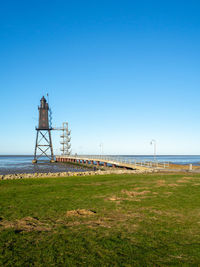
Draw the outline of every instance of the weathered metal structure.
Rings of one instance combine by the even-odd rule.
[[[37,163],[37,161],[42,158],[41,157],[45,156],[51,161],[49,162],[54,162],[53,146],[52,145],[51,132],[53,129],[49,123],[49,106],[44,96],[43,96],[40,101],[40,106],[38,107],[39,113],[39,122],[38,127],[36,127],[37,134],[36,135],[36,142],[35,147],[34,158],[33,163]]]
[[[60,137],[61,137],[61,142],[60,142],[62,147],[61,148],[62,155],[70,155],[71,153],[70,149],[71,147],[70,140],[71,142],[71,132],[68,127],[68,122],[63,122],[63,126],[60,130],[62,131],[62,133]]]

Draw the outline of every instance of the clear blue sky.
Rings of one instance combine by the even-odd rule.
[[[72,130],[72,148],[74,153],[100,153],[99,143],[104,143],[104,154],[152,154],[153,148],[150,144],[151,139],[157,139],[158,154],[200,154],[200,15],[200,1],[169,0],[165,1],[121,0],[52,1],[48,0],[12,1],[0,1],[0,154],[32,154],[35,142],[35,126],[37,122],[38,113],[37,106],[43,94],[50,93],[50,104],[53,110],[53,122],[54,126],[60,126],[63,121],[68,121]],[[59,153],[59,133],[53,132],[54,152]]]

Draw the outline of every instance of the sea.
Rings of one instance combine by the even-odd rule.
[[[72,164],[58,163],[50,163],[48,159],[44,157],[42,158],[41,156],[41,161],[36,164],[32,164],[33,156],[27,155],[0,155],[0,175],[12,174],[23,173],[47,173],[52,172],[50,173],[63,172],[72,172],[85,171],[89,170],[86,167],[76,166]]]
[[[17,173],[42,173],[53,172],[51,173],[59,172],[84,171],[89,170],[85,167],[70,164],[60,163],[49,163],[46,158],[42,158],[42,162],[36,164],[32,164],[33,156],[31,155],[0,155],[0,173],[1,175]],[[148,155],[108,155],[108,157],[114,159],[123,161],[123,160],[131,162],[138,161],[153,161],[155,160],[159,162],[167,162],[177,164],[181,164],[185,165],[187,164],[200,165],[200,155],[157,155],[156,158],[154,156]],[[101,156],[105,158],[105,155]]]

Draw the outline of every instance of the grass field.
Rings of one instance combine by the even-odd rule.
[[[200,175],[178,174],[174,175],[163,174],[128,175],[117,175],[78,177],[8,180],[0,182],[0,266],[168,266],[195,266],[200,265]]]

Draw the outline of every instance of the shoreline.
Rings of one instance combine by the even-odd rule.
[[[0,180],[12,180],[17,179],[38,178],[50,178],[65,177],[80,176],[84,176],[114,174],[129,174],[129,173],[133,174],[154,173],[164,173],[191,172],[195,173],[196,172],[200,172],[200,166],[192,165],[192,170],[189,170],[189,164],[186,165],[170,163],[169,167],[163,168],[150,168],[137,166],[135,170],[132,170],[120,168],[113,169],[110,167],[104,168],[103,166],[99,168],[84,166],[85,168],[89,167],[90,170],[80,170],[82,171],[76,170],[72,171],[50,172],[28,172],[0,174]],[[81,166],[80,162],[71,164],[74,165]]]
[[[62,172],[50,173],[52,172],[46,173],[20,173],[12,174],[0,175],[0,180],[13,180],[18,179],[37,178],[52,178],[63,177],[82,176],[102,175],[113,174],[134,174],[153,173],[160,171],[156,169],[152,169],[142,168],[143,167],[132,170],[121,169],[109,170],[98,170],[94,171],[68,172]]]

